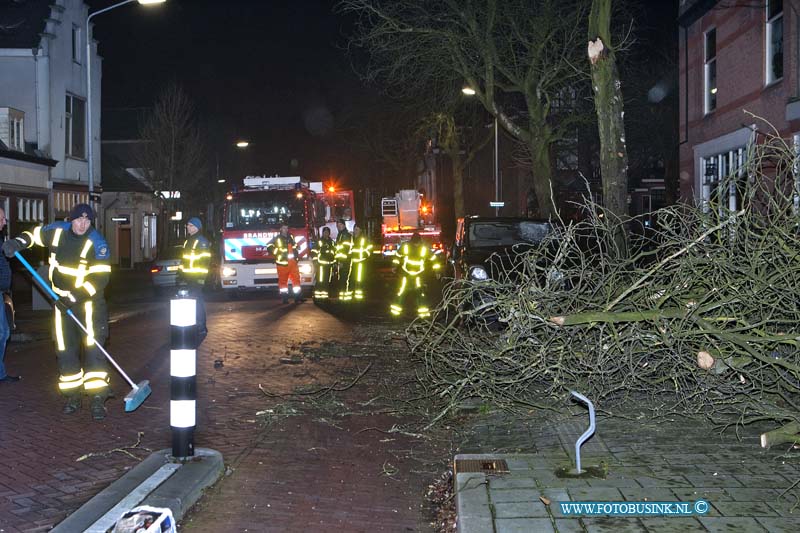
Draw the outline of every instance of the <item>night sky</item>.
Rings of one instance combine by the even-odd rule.
[[[346,116],[361,103],[366,93],[373,99],[377,90],[366,90],[353,71],[344,49],[350,29],[340,15],[332,12],[337,0],[169,0],[164,4],[149,7],[131,3],[94,18],[94,28],[103,62],[103,109],[151,107],[161,89],[172,80],[180,83],[197,106],[198,118],[209,131],[210,159],[220,158],[223,176],[236,179],[245,174],[302,175],[310,180],[331,179],[355,187],[340,129]],[[677,0],[632,0],[630,15],[636,17],[646,46],[664,46],[662,37],[646,43],[660,33],[670,39],[677,35]],[[237,151],[232,144],[238,139],[247,139],[254,143],[246,152]],[[110,5],[114,0],[87,0],[94,10]],[[299,163],[295,168],[289,163],[294,159]]]
[[[220,154],[225,175],[233,168],[238,172],[288,175],[297,173],[316,178],[343,172],[335,130],[339,118],[361,87],[342,47],[346,41],[340,18],[332,13],[333,0],[169,0],[164,4],[150,7],[132,3],[93,18],[103,63],[103,108],[130,108],[151,106],[162,88],[171,81],[179,81],[196,105],[199,119],[210,131],[211,150]],[[254,143],[247,152],[236,151],[232,144],[241,137]],[[95,9],[111,5],[110,0],[90,0],[90,5]],[[295,169],[289,165],[293,158],[300,163]]]

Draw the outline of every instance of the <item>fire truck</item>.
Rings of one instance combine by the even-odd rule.
[[[432,251],[437,254],[443,252],[443,245],[441,237],[441,227],[435,223],[436,215],[434,207],[426,201],[422,194],[412,189],[398,191],[393,197],[382,198],[381,203],[382,225],[382,246],[381,251],[384,257],[395,255],[398,249],[403,242],[410,240],[415,231],[419,233],[423,240],[429,243]]]
[[[314,270],[310,250],[324,226],[332,227],[332,235],[336,234],[335,221],[343,217],[350,228],[355,224],[353,192],[349,190],[336,190],[331,186],[326,192],[321,182],[306,182],[301,177],[249,176],[244,179],[244,188],[227,194],[224,208],[221,247],[220,281],[222,289],[228,291],[277,288],[277,269],[274,257],[269,253],[268,244],[279,232],[281,224],[285,222],[298,247],[297,254],[302,287],[310,287],[314,281]]]

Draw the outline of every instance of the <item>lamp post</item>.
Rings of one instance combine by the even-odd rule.
[[[499,216],[500,202],[499,163],[499,149],[498,120],[496,114],[493,121],[494,139],[493,166],[493,175],[495,188],[494,201],[489,203],[494,204],[495,212],[495,216]],[[477,93],[472,87],[464,87],[461,92],[467,96],[473,96]]]
[[[90,203],[93,203],[94,181],[93,138],[92,101],[92,91],[91,46],[92,40],[90,30],[90,25],[91,19],[98,15],[129,3],[136,2],[142,5],[153,5],[163,3],[167,0],[124,0],[117,3],[89,14],[86,20],[85,32],[86,38],[86,59],[87,101],[86,99],[87,109],[86,113],[87,121],[88,147],[88,190]]]

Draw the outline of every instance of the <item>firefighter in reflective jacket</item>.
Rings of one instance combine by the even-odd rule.
[[[316,274],[316,280],[314,290],[314,298],[318,300],[326,300],[329,296],[329,290],[332,278],[332,274],[335,261],[335,244],[330,235],[330,228],[326,227],[322,229],[322,236],[311,251],[313,257],[313,261],[317,263]]]
[[[427,264],[430,264],[431,270],[439,270],[441,266],[436,255],[431,253],[428,246],[422,239],[418,232],[415,232],[410,240],[402,245],[392,261],[402,269],[399,273],[400,280],[395,302],[391,304],[390,311],[392,315],[399,316],[403,314],[405,301],[411,291],[416,294],[417,315],[422,318],[430,317],[430,312],[425,293],[425,285],[423,277],[426,271]]]
[[[277,269],[279,290],[283,303],[288,303],[288,297],[289,293],[288,284],[291,281],[295,302],[301,302],[301,289],[299,269],[297,261],[297,246],[293,237],[289,232],[288,224],[282,223],[279,234],[274,237],[268,245],[268,249],[275,259]]]
[[[337,285],[337,295],[340,300],[348,301],[348,287],[351,265],[350,251],[353,245],[352,236],[347,229],[344,219],[337,220],[337,229],[338,231],[335,243],[335,257],[337,264],[337,275],[336,279]]]
[[[372,253],[373,247],[358,225],[355,225],[352,241],[352,246],[350,251],[351,263],[349,281],[347,291],[348,296],[352,295],[357,300],[364,300],[364,295],[363,286],[364,286],[366,274],[366,264]]]
[[[27,231],[3,244],[3,251],[9,257],[18,251],[35,245],[49,248],[49,278],[53,291],[59,296],[54,313],[55,325],[54,330],[60,375],[58,385],[60,391],[67,399],[62,412],[71,415],[80,409],[82,391],[91,396],[91,415],[96,420],[102,420],[106,414],[104,404],[109,394],[109,379],[106,359],[96,345],[105,343],[108,330],[108,316],[104,293],[111,272],[109,247],[105,239],[92,225],[94,213],[88,204],[77,204],[70,212],[69,221],[59,221]],[[69,308],[86,327],[89,334],[85,335],[66,313]],[[84,360],[81,364],[81,348],[83,344]]]
[[[202,223],[198,217],[192,217],[185,223],[188,236],[183,245],[179,275],[181,281],[186,284],[190,295],[196,300],[196,320],[199,343],[203,341],[207,334],[206,315],[203,292],[205,281],[208,275],[211,255],[210,249],[211,245],[207,238],[201,233]]]

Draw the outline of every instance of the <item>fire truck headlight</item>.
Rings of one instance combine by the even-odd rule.
[[[237,272],[238,271],[234,268],[230,267],[223,267],[222,270],[222,276],[225,277],[231,277],[236,276]]]
[[[313,272],[313,266],[309,263],[301,263],[299,266],[299,271],[301,275],[310,276]]]
[[[470,269],[470,278],[474,280],[481,281],[488,279],[488,273],[483,267],[477,266]]]

